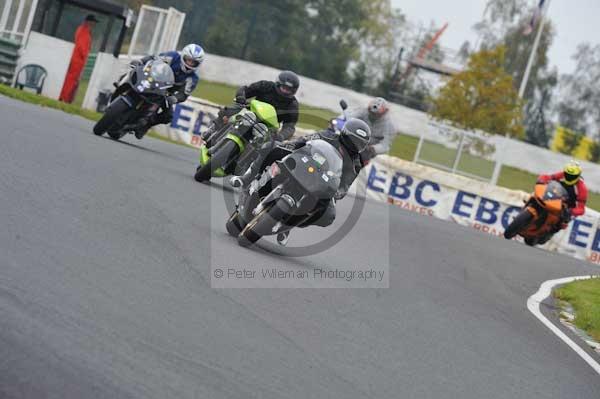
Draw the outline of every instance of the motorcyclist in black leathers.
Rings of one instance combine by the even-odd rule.
[[[336,218],[335,201],[344,198],[352,184],[360,172],[363,166],[360,155],[369,144],[371,137],[371,131],[367,123],[361,120],[353,118],[347,121],[339,135],[328,131],[321,132],[301,137],[290,141],[286,141],[280,144],[291,150],[295,150],[304,146],[308,141],[318,139],[326,140],[341,153],[343,161],[343,167],[340,185],[333,200],[329,200],[327,204],[323,204],[322,210],[297,227],[306,227],[312,225],[323,227],[331,225]],[[233,176],[230,181],[234,187],[246,186],[259,175],[260,168],[268,155],[270,148],[265,145],[259,152],[258,156],[243,176]],[[287,243],[289,236],[289,231],[278,235],[277,240],[282,246]]]
[[[248,98],[256,98],[257,100],[271,104],[276,109],[278,120],[283,124],[276,138],[281,141],[290,139],[295,134],[295,126],[298,121],[299,111],[299,105],[295,95],[299,87],[300,83],[298,76],[294,72],[288,71],[282,71],[275,82],[262,80],[249,85],[240,87],[236,93],[235,101],[238,105],[225,107],[221,110],[211,126],[202,136],[203,141],[208,142],[212,134],[222,128],[227,122],[229,117],[236,114],[240,109],[239,105],[245,105]]]

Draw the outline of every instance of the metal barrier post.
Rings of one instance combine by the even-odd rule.
[[[501,162],[497,160],[495,164],[495,165],[491,180],[491,184],[496,185],[497,185],[498,181],[501,171],[502,167],[502,163]]]
[[[423,143],[424,139],[424,135],[423,133],[420,137],[415,153],[413,160],[413,162],[418,163],[419,158]]]
[[[463,133],[462,131],[460,140],[459,145],[452,169],[452,173],[456,173],[459,164],[463,149],[464,143],[465,135],[464,131]]]
[[[505,152],[509,138],[503,136],[499,141],[498,145],[496,149],[496,155],[495,159],[496,161],[494,169],[491,180],[491,184],[497,185],[503,164],[503,155]]]
[[[17,40],[17,36],[19,35],[18,29],[20,24],[24,9],[25,5],[25,1],[21,0],[18,5],[17,12],[13,23],[12,30],[10,38],[13,40]]]
[[[4,33],[6,29],[9,15],[12,5],[12,0],[6,0],[4,7],[0,16],[0,33]]]

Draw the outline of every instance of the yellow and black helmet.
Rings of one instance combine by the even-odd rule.
[[[565,165],[563,169],[564,175],[564,180],[565,184],[570,185],[574,185],[578,182],[581,177],[582,169],[578,162],[574,161],[571,161]]]

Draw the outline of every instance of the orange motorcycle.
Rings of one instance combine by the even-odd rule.
[[[552,181],[547,184],[537,182],[535,187],[535,191],[526,203],[521,211],[513,220],[505,230],[504,235],[505,239],[511,239],[517,235],[523,237],[526,244],[530,246],[545,244],[554,234],[554,227],[562,221],[567,210],[568,192],[558,181]]]

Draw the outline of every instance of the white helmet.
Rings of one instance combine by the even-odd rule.
[[[202,47],[196,44],[187,44],[181,52],[181,65],[182,71],[186,73],[190,73],[197,70],[200,66],[204,59],[204,51]]]
[[[376,119],[379,118],[388,112],[389,108],[387,101],[381,97],[373,98],[369,103],[367,108],[370,116]]]

